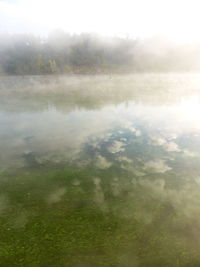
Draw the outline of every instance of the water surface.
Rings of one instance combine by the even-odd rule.
[[[0,266],[143,266],[200,266],[200,104],[200,76],[196,74],[170,74],[140,74],[119,76],[115,75],[104,76],[34,77],[0,77],[0,209]]]

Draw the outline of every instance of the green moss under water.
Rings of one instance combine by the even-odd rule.
[[[200,262],[200,252],[199,241],[195,233],[199,228],[196,218],[188,218],[183,214],[168,200],[159,196],[159,192],[155,191],[156,183],[152,182],[155,188],[143,184],[135,177],[123,176],[123,181],[115,178],[118,172],[106,170],[100,171],[91,166],[77,170],[73,169],[54,170],[50,171],[43,170],[37,171],[24,171],[14,175],[2,174],[0,186],[0,266],[195,266],[195,261]]]

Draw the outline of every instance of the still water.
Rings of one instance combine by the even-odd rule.
[[[200,74],[176,74],[150,74],[90,76],[48,77],[0,77],[0,262],[0,266],[65,266],[76,267],[111,266],[115,267],[178,266],[200,266]]]

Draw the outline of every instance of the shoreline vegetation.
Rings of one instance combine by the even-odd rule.
[[[148,74],[152,75],[157,74],[172,74],[176,73],[181,75],[182,74],[187,74],[191,75],[198,74],[200,73],[200,70],[192,71],[193,70],[185,71],[180,70],[174,71],[169,71],[171,70],[165,71],[161,71],[163,70],[157,71],[141,71],[123,69],[102,69],[98,70],[94,69],[87,69],[81,68],[83,69],[72,69],[71,71],[63,73],[47,73],[41,74],[43,73],[33,74],[26,73],[24,74],[18,74],[0,73],[0,78],[8,77],[12,78],[13,77],[19,77],[23,78],[28,77],[50,77],[48,78],[55,77],[59,78],[66,77],[71,77],[76,76],[78,77],[91,75],[94,76],[106,76],[111,79],[112,78],[117,75],[131,75]]]
[[[0,78],[30,78],[28,77],[37,78],[49,78],[47,77],[52,78],[54,77],[58,79],[70,77],[89,77],[87,76],[96,77],[106,76],[109,79],[115,78],[114,77],[119,75],[123,77],[124,76],[144,75],[157,75],[155,74],[162,75],[171,75],[175,74],[180,75],[184,74],[187,75],[198,75],[200,74],[200,70],[196,71],[150,71],[152,72],[144,71],[131,71],[121,70],[115,71],[117,70],[111,72],[111,71],[102,70],[102,72],[98,71],[99,72],[91,71],[93,70],[86,72],[85,70],[81,70],[78,72],[74,71],[63,73],[56,73],[48,74],[50,73],[44,74],[16,74],[0,73]]]
[[[56,74],[60,75],[73,74],[115,74],[146,72],[183,72],[200,71],[200,44],[179,44],[159,36],[157,36],[142,40],[138,40],[127,37],[114,37],[102,36],[90,33],[75,34],[71,35],[60,30],[56,30],[44,38],[28,34],[18,34],[14,35],[4,34],[0,34],[0,76],[9,75],[49,75]]]
[[[55,76],[76,75],[106,75],[123,74],[127,74],[141,73],[143,72],[134,70],[130,67],[124,66],[126,67],[112,67],[98,68],[90,67],[92,68],[84,67],[80,67],[76,68],[72,67],[68,67],[66,71],[65,72],[61,72],[43,73],[33,73],[35,74],[27,73],[12,73],[2,72],[0,73],[0,77],[7,76],[50,76],[54,75]]]

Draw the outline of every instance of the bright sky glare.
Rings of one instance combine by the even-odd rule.
[[[159,35],[166,36],[177,41],[184,42],[193,42],[200,41],[200,34],[199,30],[200,20],[199,12],[200,8],[200,0],[83,0],[0,0],[0,32],[19,33],[32,33],[45,34],[54,29],[59,28],[71,33],[90,32],[95,32],[107,35],[113,35],[130,36],[136,38],[148,37],[154,35]]]

